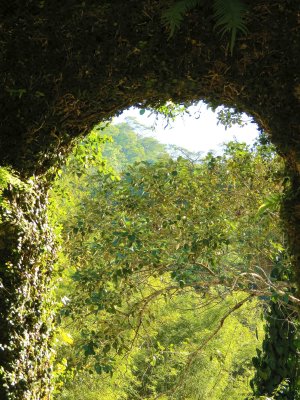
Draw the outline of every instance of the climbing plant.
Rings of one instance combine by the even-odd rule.
[[[297,308],[289,308],[289,302],[286,296],[280,296],[274,293],[269,302],[266,312],[266,324],[265,329],[266,333],[263,341],[262,350],[257,349],[257,356],[253,358],[253,363],[256,369],[255,377],[250,381],[254,396],[271,396],[275,400],[296,400],[300,399],[300,370],[299,366],[300,348],[299,323],[299,316]],[[281,252],[277,256],[272,270],[271,277],[278,280],[293,280],[292,272],[285,254]]]
[[[16,172],[6,168],[0,168],[0,218],[2,226],[0,233],[0,302],[1,306],[0,317],[0,395],[1,399],[18,400],[38,400],[49,395],[52,388],[52,369],[53,353],[51,349],[51,345],[53,330],[53,315],[51,291],[49,287],[51,273],[55,256],[54,241],[52,233],[48,223],[46,210],[47,198],[44,192],[45,181],[37,179],[33,177],[25,181],[20,178]]]

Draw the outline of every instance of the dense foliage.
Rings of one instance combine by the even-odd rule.
[[[107,142],[103,148],[103,158],[106,159],[110,167],[119,172],[135,162],[148,161],[153,162],[159,159],[168,157],[165,146],[149,135],[149,128],[142,125],[132,118],[127,118],[125,123],[115,125],[111,125],[105,129],[105,134],[109,136],[112,140],[112,142],[108,143]]]
[[[71,400],[84,390],[85,399],[97,399],[100,391],[105,399],[201,398],[205,399],[240,398],[250,394],[249,380],[253,373],[251,360],[259,343],[254,336],[262,337],[258,303],[253,297],[268,301],[276,295],[276,301],[283,306],[295,300],[291,283],[284,276],[280,282],[272,278],[272,271],[279,255],[284,253],[284,237],[279,225],[278,212],[279,196],[273,194],[280,189],[282,177],[282,164],[269,147],[258,145],[252,149],[245,145],[233,142],[225,146],[222,156],[208,155],[196,164],[181,157],[173,161],[157,144],[152,147],[158,151],[150,156],[151,162],[144,162],[125,169],[119,176],[103,161],[101,150],[91,158],[84,156],[86,168],[82,169],[82,155],[87,147],[83,141],[61,176],[55,194],[54,210],[55,218],[62,223],[63,253],[59,267],[63,270],[58,293],[64,304],[60,312],[62,321],[61,340],[69,344],[60,348],[58,370],[65,370],[66,385],[59,398]],[[112,160],[123,160],[125,166],[137,158],[144,140],[136,135],[127,124],[108,128],[117,141],[115,158],[113,143],[103,144],[102,136],[95,130],[90,140],[100,144]],[[97,378],[97,372],[114,374],[109,378]],[[123,142],[126,151],[121,157],[120,146]],[[132,143],[138,150],[138,154],[132,153]],[[219,368],[218,376],[211,372]]]

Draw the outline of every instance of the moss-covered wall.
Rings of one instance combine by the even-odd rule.
[[[221,39],[214,27],[211,8],[207,6],[195,9],[187,15],[180,29],[172,39],[168,40],[168,34],[161,24],[161,8],[166,0],[121,0],[57,1],[12,0],[0,6],[1,17],[0,36],[1,62],[0,67],[2,89],[0,93],[1,114],[0,155],[3,161],[26,173],[41,172],[64,153],[71,138],[88,132],[92,125],[133,104],[156,104],[164,100],[187,101],[205,99],[235,106],[254,115],[258,123],[269,132],[284,153],[299,152],[299,98],[300,94],[299,69],[299,25],[298,20],[299,0],[262,1],[254,0],[248,1],[247,27],[250,33],[246,36],[239,36],[232,57],[228,49],[228,36]]]
[[[0,168],[0,318],[0,398],[15,400],[35,400],[48,399],[48,395],[51,390],[51,360],[53,356],[50,345],[53,327],[53,313],[49,285],[55,253],[52,235],[47,222],[45,186],[41,181],[34,180],[22,181],[10,171]]]
[[[161,23],[161,9],[166,0],[67,0],[63,2],[56,0],[11,0],[0,4],[0,158],[3,166],[12,166],[24,181],[33,174],[41,176],[54,164],[60,161],[68,151],[74,137],[87,134],[93,125],[132,105],[155,105],[170,99],[180,102],[204,99],[236,107],[253,115],[260,127],[267,131],[281,154],[285,157],[290,180],[283,212],[294,258],[295,269],[300,283],[300,133],[299,108],[300,90],[299,67],[300,63],[299,0],[244,0],[248,7],[247,18],[248,35],[238,37],[232,56],[228,50],[228,39],[226,35],[221,39],[214,26],[209,1],[187,14],[180,29],[170,41]],[[43,236],[45,220],[43,200],[39,203],[39,195],[35,196],[8,190],[5,196],[12,210],[10,215],[4,211],[1,232],[1,266],[6,289],[1,288],[1,323],[0,344],[11,346],[10,337],[18,337],[13,347],[1,353],[0,365],[12,370],[20,358],[29,333],[30,343],[36,343],[36,369],[30,380],[28,366],[25,374],[31,383],[39,381],[46,387],[47,372],[43,368],[46,353],[48,333],[43,336],[39,313],[41,297],[49,278],[51,251],[42,253],[51,241],[47,233]],[[14,314],[15,326],[9,323],[13,310],[21,308],[31,317],[18,319],[18,312]],[[42,394],[26,398],[26,382],[22,396],[16,388],[12,399],[43,398]],[[23,223],[36,228],[29,237]],[[47,267],[40,268],[42,256],[47,253]],[[13,274],[6,269],[11,263]],[[27,301],[26,294],[29,287],[31,291]]]

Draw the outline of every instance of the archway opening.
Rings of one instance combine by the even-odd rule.
[[[265,143],[265,137],[254,146],[232,141],[217,152],[200,155],[177,148],[177,154],[168,154],[167,149],[145,133],[145,129],[135,120],[119,120],[105,129],[100,124],[77,148],[61,176],[53,213],[63,225],[62,239],[65,247],[61,261],[58,296],[61,302],[61,330],[58,338],[60,345],[57,367],[62,373],[58,379],[67,383],[57,398],[70,398],[84,392],[86,396],[113,398],[185,398],[221,399],[223,395],[240,398],[251,393],[250,381],[253,377],[252,357],[258,363],[270,355],[262,353],[263,327],[259,314],[264,310],[267,316],[272,296],[282,307],[287,301],[288,275],[283,279],[283,270],[287,273],[290,262],[285,250],[285,241],[278,223],[282,164],[272,148]],[[279,277],[286,281],[284,287],[276,287]],[[268,382],[270,395],[278,383]],[[104,143],[110,134],[116,142]],[[276,319],[289,319],[283,313]]]

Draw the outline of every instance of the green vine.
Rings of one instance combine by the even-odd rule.
[[[247,400],[300,400],[300,380],[299,357],[300,356],[299,317],[298,311],[291,306],[287,294],[274,294],[269,301],[268,309],[266,313],[265,337],[262,345],[262,349],[257,349],[257,356],[253,358],[253,364],[256,369],[256,373],[250,384],[254,396]],[[295,280],[288,254],[284,251],[280,251],[275,258],[273,268],[270,275],[270,279],[272,280],[293,282]]]
[[[51,342],[53,327],[52,303],[49,286],[54,255],[54,244],[50,227],[48,226],[46,213],[47,199],[43,183],[36,178],[32,178],[24,182],[8,169],[0,168],[0,218],[1,222],[0,231],[0,321],[1,328],[0,335],[0,398],[12,400],[39,400],[48,396],[51,391],[51,379],[52,372],[51,361],[54,355],[51,349]]]

